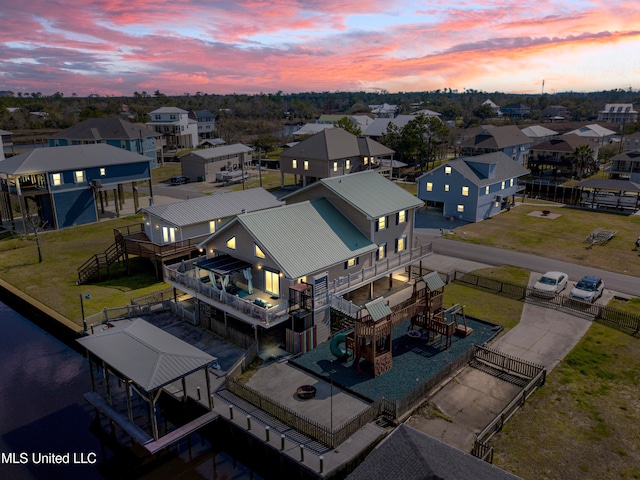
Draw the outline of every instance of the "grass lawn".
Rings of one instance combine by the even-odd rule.
[[[131,270],[136,273],[130,276],[118,275],[118,267],[111,269],[115,274],[110,279],[79,286],[75,284],[78,277],[76,269],[95,254],[103,251],[114,242],[113,229],[123,225],[140,222],[142,217],[138,215],[66,229],[40,233],[43,258],[43,262],[39,264],[36,243],[33,236],[26,238],[19,236],[0,241],[0,276],[9,283],[80,325],[82,321],[79,296],[89,294],[92,298],[84,300],[85,316],[96,313],[104,308],[118,307],[128,304],[131,299],[168,287],[165,283],[156,280],[149,262],[142,259],[133,259]]]
[[[454,230],[454,234],[446,237],[451,239],[498,247],[589,266],[594,266],[611,271],[640,276],[640,252],[634,250],[634,243],[640,233],[640,216],[627,216],[570,208],[551,203],[540,204],[536,200],[536,204],[525,203],[484,221],[465,225]],[[608,244],[590,247],[585,241],[588,235],[597,228],[618,231]],[[539,211],[543,209],[561,215],[556,218],[535,217],[528,215],[533,211]]]
[[[525,479],[640,479],[640,415],[638,389],[640,382],[640,343],[637,339],[595,322],[583,339],[547,377],[547,381],[504,427],[491,443],[495,446],[494,464]]]

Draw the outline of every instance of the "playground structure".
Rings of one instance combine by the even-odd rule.
[[[341,333],[333,337],[330,344],[331,353],[341,360],[347,360],[352,354],[356,368],[361,369],[361,362],[368,362],[375,377],[393,368],[392,341],[392,329],[409,318],[410,324],[407,336],[423,339],[429,342],[444,341],[446,349],[451,346],[453,335],[468,336],[474,331],[467,326],[463,306],[455,305],[448,309],[444,309],[444,293],[445,283],[437,272],[432,272],[417,280],[413,287],[413,292],[409,299],[391,308],[383,296],[365,304],[366,316],[359,312],[354,324],[354,330],[348,333]]]

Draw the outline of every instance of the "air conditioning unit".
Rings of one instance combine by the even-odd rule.
[[[91,181],[91,183],[92,187],[97,188],[102,188],[102,183],[101,179],[95,179]]]

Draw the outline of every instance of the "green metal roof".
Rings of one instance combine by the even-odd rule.
[[[155,390],[202,368],[215,360],[212,356],[155,326],[141,319],[136,319],[131,322],[125,322],[100,332],[76,340],[89,351],[148,392]]]
[[[434,291],[440,288],[445,287],[445,284],[438,272],[435,271],[423,276],[422,279],[426,284],[429,291]]]
[[[361,172],[335,177],[322,179],[319,183],[325,186],[357,209],[364,213],[368,218],[373,219],[403,210],[422,206],[424,202],[375,171],[369,170]]]
[[[322,270],[350,259],[376,250],[377,246],[366,237],[326,199],[323,198],[264,210],[242,214],[228,225],[238,222],[251,234],[256,242],[265,253],[276,262],[287,278],[294,279]]]
[[[383,297],[380,297],[366,304],[365,303],[365,307],[369,313],[372,319],[377,322],[377,321],[387,317],[393,313]]]

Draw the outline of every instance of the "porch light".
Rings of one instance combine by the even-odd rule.
[[[210,253],[214,254],[212,253],[214,253],[214,249],[212,247],[210,250]]]
[[[257,268],[258,270],[262,269],[262,264],[257,264]]]
[[[199,252],[202,253],[203,251],[202,247],[201,249],[200,247]]]

